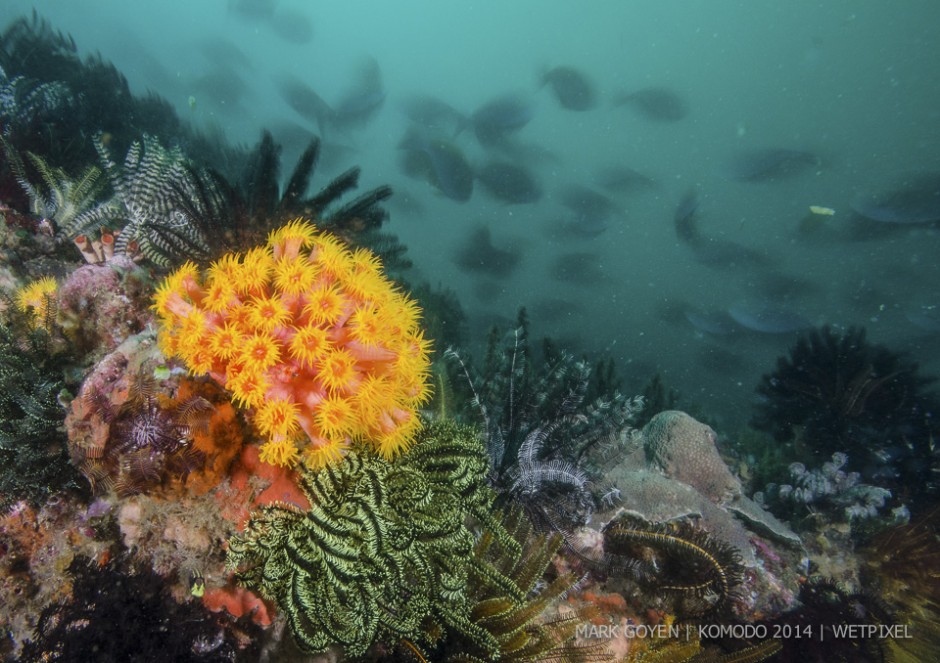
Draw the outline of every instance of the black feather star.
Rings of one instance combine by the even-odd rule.
[[[588,401],[592,386],[592,367],[584,361],[575,361],[565,353],[553,353],[541,367],[532,361],[528,344],[527,320],[524,309],[520,313],[520,325],[504,340],[497,335],[491,337],[481,381],[476,385],[468,367],[454,350],[448,350],[446,356],[456,360],[473,394],[473,404],[478,408],[484,423],[484,434],[491,465],[490,484],[500,495],[500,502],[519,505],[540,531],[568,534],[588,521],[598,501],[592,492],[596,477],[587,470],[586,454],[609,440],[614,433],[622,431],[641,406],[639,399],[629,399],[616,392],[602,394]]]

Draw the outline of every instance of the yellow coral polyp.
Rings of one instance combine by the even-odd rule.
[[[323,357],[319,364],[319,377],[322,384],[330,392],[343,390],[348,392],[353,387],[356,376],[356,360],[347,350],[338,349]]]
[[[242,370],[237,370],[227,378],[226,385],[232,392],[234,401],[241,407],[249,408],[261,405],[264,401],[270,383],[263,374],[252,370],[243,368]]]
[[[322,286],[314,289],[307,295],[307,303],[303,311],[315,325],[332,326],[339,320],[344,311],[346,301],[341,292],[335,286]]]
[[[280,398],[266,400],[259,408],[255,416],[255,422],[262,434],[271,438],[285,438],[295,433],[299,426],[298,413],[298,406],[293,402]]]
[[[16,294],[16,305],[19,310],[31,315],[33,326],[46,318],[50,314],[51,305],[57,289],[57,281],[52,277],[43,277],[19,289]]]
[[[317,268],[309,263],[305,257],[299,257],[295,259],[281,258],[275,263],[274,274],[274,287],[287,295],[300,295],[310,290],[317,276]]]
[[[228,360],[234,358],[240,350],[243,340],[243,336],[238,327],[230,323],[226,323],[224,326],[216,330],[210,337],[209,344],[209,348],[215,357],[221,360]]]
[[[280,356],[280,348],[278,342],[266,331],[254,334],[245,339],[239,357],[245,366],[253,370],[264,371],[278,363]]]
[[[348,442],[341,438],[335,438],[327,440],[321,440],[319,444],[307,446],[304,450],[302,458],[304,464],[309,468],[315,470],[321,469],[326,466],[339,462],[342,458],[344,452],[348,446]]]
[[[294,464],[298,457],[298,450],[295,444],[291,439],[280,439],[270,440],[261,446],[259,452],[259,457],[262,462],[274,465],[283,466],[290,466]]]
[[[248,303],[249,324],[255,328],[267,332],[272,332],[278,327],[285,325],[291,319],[290,312],[278,296],[258,296]]]
[[[313,325],[307,325],[297,329],[289,344],[289,354],[302,365],[311,366],[328,354],[331,350],[331,345],[326,330]]]
[[[180,357],[192,372],[206,372],[223,383],[238,406],[246,409],[265,442],[260,451],[263,462],[288,466],[300,461],[313,468],[336,462],[353,439],[359,439],[389,459],[410,444],[421,423],[416,409],[429,398],[430,346],[419,329],[420,307],[383,275],[380,260],[367,249],[350,250],[341,240],[298,218],[271,233],[266,245],[223,257],[211,265],[203,281],[197,267],[189,263],[172,274],[157,288],[153,305],[161,324],[159,347],[166,355]]]

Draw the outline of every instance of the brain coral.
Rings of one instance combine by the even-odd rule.
[[[733,500],[742,493],[740,483],[732,474],[718,452],[715,444],[717,436],[710,427],[679,411],[665,411],[655,416],[643,430],[647,460],[650,465],[659,469],[667,476],[680,481],[693,487],[713,502],[720,505]]]
[[[251,410],[255,425],[267,441],[261,448],[261,460],[286,467],[300,458],[313,469],[336,460],[353,438],[368,441],[387,459],[408,446],[421,424],[415,410],[429,398],[429,345],[418,326],[420,309],[382,274],[379,259],[366,249],[349,250],[341,241],[298,219],[271,233],[265,246],[224,256],[210,266],[204,278],[191,262],[172,273],[158,288],[153,306],[161,323],[160,346],[167,356],[179,356],[194,374],[209,374],[231,391],[235,403]]]

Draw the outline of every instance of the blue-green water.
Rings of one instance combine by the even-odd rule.
[[[865,325],[872,339],[911,353],[930,374],[940,371],[937,333],[913,322],[934,316],[940,303],[937,228],[928,224],[891,228],[859,240],[849,204],[861,194],[891,187],[912,172],[940,172],[940,89],[936,72],[940,57],[940,6],[930,0],[885,3],[872,0],[786,3],[761,1],[453,2],[273,2],[274,16],[250,19],[224,0],[192,2],[3,1],[7,18],[36,9],[58,29],[73,35],[82,52],[99,52],[127,76],[135,92],[155,91],[173,104],[180,116],[235,143],[254,144],[265,127],[284,143],[287,163],[303,148],[296,134],[318,130],[284,102],[277,85],[288,76],[304,82],[330,104],[340,100],[364,61],[377,62],[387,97],[374,119],[362,128],[328,132],[325,141],[345,147],[322,168],[333,175],[356,163],[363,168],[362,189],[388,183],[397,191],[388,228],[408,246],[418,277],[456,289],[478,340],[494,319],[510,323],[519,305],[530,307],[534,334],[558,336],[575,350],[608,351],[618,362],[631,390],[638,390],[656,370],[690,402],[734,418],[747,418],[758,378],[794,340],[794,334],[713,336],[694,328],[683,313],[691,307],[707,312],[767,298],[768,280],[786,281],[773,300],[816,324]],[[400,171],[398,144],[407,128],[401,104],[413,94],[434,95],[466,113],[507,92],[521,93],[534,104],[534,119],[515,136],[546,193],[537,204],[508,206],[487,196],[478,184],[469,202],[456,202]],[[610,196],[618,209],[605,230],[593,237],[568,237],[556,231],[567,212],[559,197],[571,184],[598,188],[595,171],[610,164],[624,164],[654,179],[654,188]],[[715,240],[732,241],[759,252],[766,265],[703,265],[675,235],[672,212],[689,189],[699,192],[699,231]],[[727,178],[727,161],[744,150],[767,147],[810,150],[820,159],[792,177],[744,183]],[[511,275],[499,278],[460,271],[453,256],[480,224],[489,228],[496,246],[519,246],[522,261]],[[593,81],[600,99],[596,107],[583,113],[566,110],[538,83],[539,72],[558,65],[575,66]],[[688,103],[689,115],[676,122],[657,121],[611,103],[618,93],[653,86],[668,87]],[[585,283],[557,280],[551,272],[558,255],[584,253],[598,273]],[[488,152],[466,131],[454,142],[474,166],[484,163]],[[811,204],[836,210],[808,237],[798,232]],[[210,76],[234,71],[244,88],[225,87]],[[286,30],[305,21],[313,28],[309,42]],[[221,42],[245,58],[211,58]]]

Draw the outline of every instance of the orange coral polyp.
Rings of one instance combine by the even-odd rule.
[[[247,368],[263,371],[278,363],[280,356],[280,346],[276,339],[267,332],[263,331],[246,338],[238,357]]]
[[[315,325],[332,326],[341,318],[345,309],[346,301],[339,289],[333,286],[319,286],[307,294],[307,303],[303,311]]]
[[[196,265],[187,264],[169,276],[156,290],[153,307],[161,323],[159,346],[166,355],[180,357],[193,372],[208,372],[229,390],[235,403],[249,412],[260,434],[267,439],[260,452],[264,462],[286,466],[300,461],[313,468],[337,461],[355,437],[389,458],[408,446],[421,423],[416,410],[429,396],[429,345],[419,330],[420,308],[381,273],[381,261],[366,249],[349,250],[343,242],[298,219],[271,233],[266,246],[223,257],[211,265],[203,283]]]
[[[297,329],[289,344],[289,351],[291,356],[304,366],[311,366],[331,351],[331,345],[326,331],[318,326],[307,325]]]
[[[296,432],[299,426],[298,415],[298,408],[296,404],[285,399],[278,398],[267,400],[259,407],[255,417],[255,422],[262,434],[274,439],[285,438]]]
[[[248,304],[248,322],[253,327],[269,333],[274,331],[277,327],[285,325],[291,318],[290,313],[279,296],[262,296],[254,297]]]
[[[209,340],[209,348],[215,357],[221,360],[228,360],[234,358],[240,349],[243,340],[243,336],[240,330],[235,326],[227,322],[224,326],[214,331]]]

